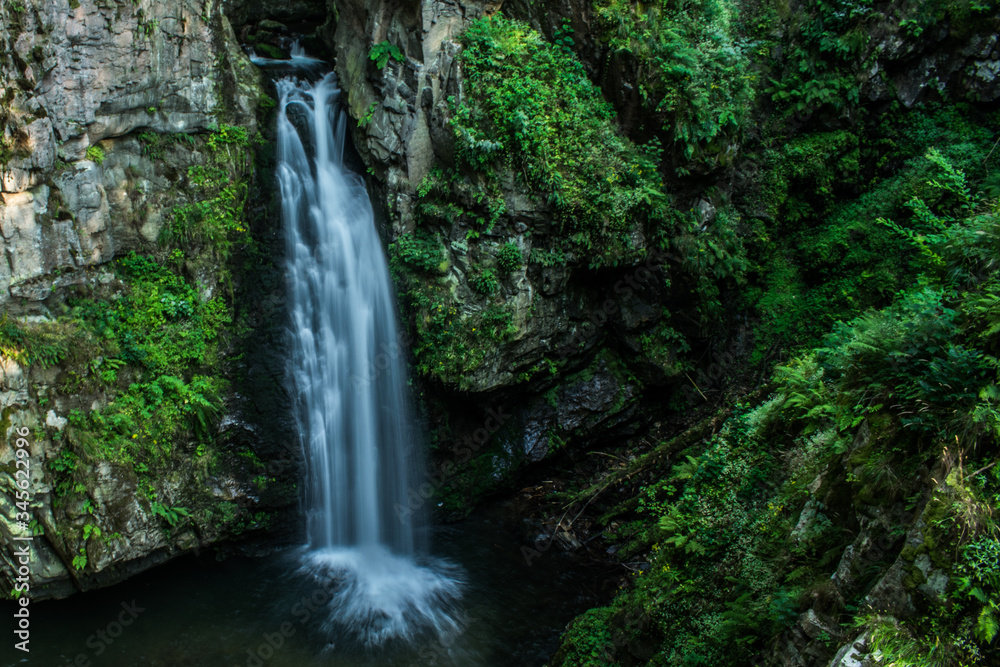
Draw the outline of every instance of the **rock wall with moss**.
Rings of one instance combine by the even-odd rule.
[[[283,370],[279,355],[283,286],[272,257],[279,257],[272,220],[258,213],[267,200],[257,194],[270,183],[263,137],[269,105],[258,70],[246,58],[220,5],[214,2],[110,3],[11,0],[0,4],[0,226],[4,256],[0,260],[0,350],[2,357],[0,396],[4,441],[0,446],[0,585],[11,592],[16,570],[13,536],[33,533],[31,596],[50,597],[107,585],[178,555],[265,533],[288,534],[280,525],[295,526],[299,456],[282,388]],[[271,345],[274,353],[260,352],[262,341]]]
[[[890,231],[873,222],[905,203],[890,181],[922,178],[911,162],[944,138],[940,130],[957,121],[981,143],[988,132],[978,110],[991,108],[998,97],[993,9],[985,5],[798,5],[719,3],[515,3],[401,6],[366,2],[336,3],[337,30],[328,37],[358,130],[355,137],[385,219],[384,231],[439,463],[453,462],[455,445],[475,432],[499,405],[513,414],[489,445],[475,448],[477,474],[451,476],[444,492],[450,509],[463,510],[456,498],[475,498],[523,462],[539,460],[561,443],[582,448],[638,430],[664,413],[676,414],[721,396],[720,367],[746,378],[759,374],[788,348],[815,340],[837,319],[883,304],[913,278]],[[597,394],[585,429],[555,397],[557,387],[598,363],[597,358],[615,357],[622,372],[586,390]],[[966,154],[962,168],[983,170]]]

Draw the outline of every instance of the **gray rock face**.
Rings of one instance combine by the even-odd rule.
[[[1000,69],[997,65],[997,32],[1000,28],[998,17],[982,16],[973,28],[946,23],[932,25],[915,36],[905,34],[897,19],[886,16],[886,20],[870,28],[873,39],[866,57],[875,62],[872,69],[862,75],[862,95],[873,101],[886,101],[895,98],[908,108],[923,100],[943,98],[981,102],[991,102],[1000,98]]]
[[[56,269],[90,267],[109,261],[118,249],[115,238],[122,236],[120,213],[108,198],[108,189],[126,181],[120,171],[108,185],[103,160],[115,145],[97,146],[100,141],[138,131],[191,133],[208,129],[229,115],[252,133],[256,130],[256,107],[260,94],[259,75],[239,49],[230,25],[218,7],[188,0],[107,5],[80,3],[75,9],[55,0],[32,0],[16,16],[10,7],[1,7],[0,42],[12,46],[12,58],[0,60],[0,91],[13,100],[0,118],[3,141],[13,156],[0,164],[2,259],[0,263],[0,305],[13,294],[33,300],[45,299],[52,285],[38,286],[30,283]],[[69,163],[57,168],[56,157]]]
[[[226,122],[257,132],[256,112],[262,90],[258,72],[241,51],[219,3],[185,0],[108,3],[25,0],[0,6],[0,308],[24,321],[47,322],[66,291],[80,285],[111,299],[117,284],[106,264],[129,249],[151,250],[172,207],[189,202],[181,186],[188,166],[205,161],[196,151],[170,168],[144,152],[137,133],[196,133]],[[67,368],[22,365],[7,357],[0,358],[0,405],[3,409],[3,443],[9,443],[15,427],[31,431],[32,513],[40,532],[31,543],[33,597],[60,596],[115,582],[183,552],[220,539],[221,533],[210,528],[196,535],[189,529],[172,536],[162,529],[163,522],[137,494],[137,480],[132,468],[101,460],[87,474],[90,505],[57,500],[52,465],[72,436],[71,410],[97,410],[108,403],[105,394],[60,391]],[[24,534],[14,521],[13,449],[0,443],[0,579],[9,589],[15,567],[12,536]],[[180,507],[196,494],[198,472],[191,466],[162,481],[162,501]],[[233,470],[221,469],[210,477],[229,502],[242,501],[256,491]],[[208,290],[214,287],[219,266],[200,268]],[[85,544],[88,561],[85,572],[70,562]],[[101,539],[86,536],[84,525],[101,530]]]
[[[623,376],[612,360],[601,358],[596,361],[593,367],[576,376],[571,377],[550,391],[542,401],[535,402],[519,419],[515,431],[520,437],[518,457],[531,462],[540,461],[564,441],[575,435],[608,434],[616,427],[626,424],[632,413],[639,388]]]
[[[76,9],[68,9],[64,3],[35,0],[24,13],[23,30],[14,43],[18,53],[27,60],[41,48],[42,61],[29,64],[24,73],[35,85],[34,91],[40,106],[46,110],[59,145],[60,155],[69,160],[82,158],[87,148],[104,138],[123,135],[141,127],[161,132],[188,132],[207,129],[220,105],[221,83],[215,60],[230,55],[228,45],[232,39],[226,19],[218,13],[206,20],[204,3],[195,1],[147,2],[103,7],[94,3],[80,3]],[[236,106],[244,106],[245,100],[235,99]]]
[[[547,357],[585,357],[613,327],[616,331],[632,332],[646,328],[660,319],[660,308],[651,308],[658,281],[645,268],[625,267],[606,284],[598,280],[583,287],[579,284],[588,279],[585,257],[570,257],[565,265],[545,266],[530,261],[533,250],[543,248],[546,237],[557,233],[549,205],[536,193],[523,191],[512,173],[499,175],[506,214],[475,244],[464,242],[470,229],[458,222],[440,231],[446,241],[449,292],[461,306],[462,316],[471,317],[499,304],[511,312],[518,334],[485,351],[485,357],[461,377],[461,389],[481,393],[514,387]],[[350,114],[366,121],[354,138],[364,160],[381,182],[382,203],[388,224],[385,236],[389,242],[414,229],[418,187],[434,166],[454,165],[454,131],[450,124],[449,96],[461,101],[465,85],[461,70],[459,37],[472,21],[498,9],[490,2],[450,2],[428,1],[407,7],[354,0],[338,4],[337,31],[330,44],[337,54],[336,69],[343,88],[348,91]],[[493,256],[507,241],[516,244],[526,265],[509,275],[502,275],[497,299],[483,299],[470,284],[477,266],[492,266]],[[386,41],[399,47],[406,57],[402,62],[391,58],[381,70],[367,57],[372,46]],[[646,272],[637,283],[617,284],[637,270]],[[647,241],[637,234],[633,246],[644,249]],[[567,10],[577,5],[564,3]]]
[[[841,648],[830,663],[828,667],[861,667],[864,663],[864,657],[866,653],[867,639],[867,633],[863,633]]]

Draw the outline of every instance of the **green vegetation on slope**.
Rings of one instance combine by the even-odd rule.
[[[662,219],[667,202],[654,159],[618,132],[613,109],[586,75],[582,65],[569,48],[548,43],[538,33],[521,23],[496,16],[475,21],[464,34],[461,60],[470,95],[456,104],[453,122],[460,159],[470,167],[491,175],[500,164],[523,174],[531,187],[536,188],[552,204],[563,234],[574,247],[591,258],[591,265],[612,264],[634,256],[639,249],[632,247],[627,232],[646,219]]]
[[[112,276],[70,292],[54,320],[26,324],[4,316],[0,323],[0,353],[24,365],[60,368],[55,381],[36,398],[40,407],[85,397],[84,407],[69,411],[65,429],[49,432],[61,449],[46,462],[55,495],[53,507],[75,513],[93,513],[102,500],[93,490],[99,469],[112,470],[123,485],[133,484],[137,496],[168,532],[186,523],[212,530],[267,520],[263,515],[250,519],[232,503],[219,503],[206,488],[178,488],[177,470],[193,470],[193,478],[201,481],[233,464],[232,455],[219,450],[214,438],[227,387],[222,367],[224,356],[231,355],[240,327],[234,320],[230,266],[236,255],[253,256],[256,247],[246,230],[245,200],[252,164],[250,151],[253,141],[244,129],[225,125],[204,137],[146,134],[139,137],[149,158],[188,166],[188,184],[173,193],[180,203],[164,225],[159,248],[151,255],[128,254],[115,259]],[[58,524],[63,538],[76,540],[80,548],[71,562],[75,570],[86,568],[89,547],[107,548],[112,535],[101,535],[96,525],[77,526],[73,521]],[[177,496],[186,497],[193,507],[174,507]],[[102,507],[108,521],[117,521],[112,508]]]
[[[636,3],[629,0],[597,0],[595,8],[601,32],[613,55],[622,60],[622,66],[636,74],[644,112],[643,117],[652,126],[648,130],[664,130],[664,143],[678,151],[677,174],[688,173],[683,164],[693,163],[709,168],[731,164],[734,154],[731,146],[743,127],[750,103],[753,73],[748,67],[749,62],[733,38],[734,5],[726,0],[701,0],[694,2],[660,0],[650,3]]]
[[[523,23],[498,15],[474,21],[462,36],[463,98],[450,100],[457,158],[454,167],[436,167],[419,187],[416,214],[419,228],[397,240],[392,250],[393,269],[416,327],[415,352],[420,373],[465,388],[468,374],[480,367],[488,347],[511,340],[523,325],[502,299],[506,280],[527,261],[538,266],[586,266],[592,269],[627,266],[641,260],[652,246],[668,251],[679,259],[683,270],[677,281],[678,297],[698,313],[696,334],[714,326],[722,310],[721,291],[724,285],[741,280],[746,264],[736,232],[740,218],[730,207],[722,211],[713,225],[704,226],[693,212],[674,209],[659,168],[663,156],[658,139],[641,148],[620,133],[614,112],[569,46],[568,32],[554,45]],[[548,211],[556,224],[525,232],[532,236],[532,253],[525,259],[511,237],[508,203],[500,184],[508,182],[538,209]],[[468,281],[475,291],[469,299],[455,293],[446,259],[448,250],[470,258]],[[454,224],[467,228],[466,239],[446,246],[443,241]]]
[[[1000,623],[994,599],[1000,594],[1000,524],[993,515],[1000,500],[1000,474],[993,465],[1000,454],[1000,363],[994,355],[1000,341],[1000,201],[974,192],[964,173],[934,148],[915,167],[926,177],[906,204],[911,216],[873,221],[903,238],[920,278],[891,305],[837,325],[818,345],[777,368],[772,394],[761,403],[741,405],[716,434],[674,453],[673,465],[653,475],[661,480],[642,488],[637,503],[613,508],[602,520],[626,539],[625,555],[649,562],[609,608],[582,616],[567,634],[555,665],[740,665],[769,655],[780,634],[809,607],[821,614],[826,654],[865,631],[887,665],[991,665],[999,658],[993,641]],[[883,598],[908,594],[917,613],[901,620],[886,614]],[[849,544],[855,543],[855,562],[848,560],[850,579],[830,582]],[[886,592],[865,597],[882,576]],[[898,560],[900,569],[894,576],[888,567]]]
[[[978,180],[985,176],[983,165],[993,143],[988,125],[971,121],[972,113],[967,107],[933,105],[887,117],[856,133],[846,131],[810,132],[765,148],[760,154],[761,183],[746,205],[765,221],[756,226],[756,237],[747,242],[754,260],[750,288],[743,296],[762,318],[755,332],[758,359],[769,350],[813,345],[838,319],[848,319],[864,310],[885,305],[914,279],[919,269],[904,251],[902,239],[877,222],[880,217],[909,219],[913,214],[908,201],[925,193],[934,166],[923,156],[929,148],[938,146],[946,159]],[[851,199],[850,193],[860,190],[860,195]]]

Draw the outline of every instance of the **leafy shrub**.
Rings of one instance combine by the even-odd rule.
[[[615,263],[630,250],[621,235],[636,223],[649,217],[655,208],[666,204],[654,162],[616,130],[614,112],[588,78],[581,64],[566,48],[551,45],[526,25],[497,15],[474,21],[462,37],[464,47],[461,56],[469,96],[455,101],[453,119],[458,155],[466,165],[482,170],[504,161],[523,173],[534,186],[541,189],[555,207],[564,232],[574,244],[591,251],[594,265]]]
[[[854,75],[871,37],[866,22],[873,12],[872,1],[852,2],[848,0],[824,0],[810,7],[802,22],[797,39],[791,43],[780,78],[771,80],[771,87],[767,90],[774,102],[784,107],[788,112],[803,115],[826,108],[839,112],[848,106],[858,104],[860,89]]]
[[[369,53],[369,59],[375,62],[379,70],[383,69],[391,58],[399,62],[405,62],[405,57],[400,49],[396,46],[388,41],[384,41],[373,46]]]
[[[412,233],[400,236],[391,246],[393,257],[398,257],[400,261],[426,273],[439,274],[445,272],[447,268],[447,259],[444,246],[436,236],[432,235],[424,230],[420,229]]]
[[[175,527],[182,518],[190,517],[190,513],[188,509],[183,507],[168,507],[155,501],[150,504],[150,511],[154,516],[158,516],[164,519],[170,527]]]
[[[747,61],[734,38],[731,26],[733,9],[730,4],[721,0],[698,0],[691,2],[660,0],[650,3],[636,3],[629,0],[598,0],[595,5],[599,25],[612,53],[635,62],[644,108],[666,132],[686,161],[696,157],[720,159],[722,137],[735,137],[746,113],[750,99],[750,75]]]
[[[103,163],[105,156],[104,150],[100,146],[95,144],[88,147],[86,151],[86,158],[94,162],[99,165]]]
[[[193,185],[202,189],[206,197],[195,202],[174,208],[172,219],[162,227],[159,239],[161,244],[179,246],[192,251],[207,246],[222,262],[228,259],[235,241],[247,241],[243,215],[247,192],[247,185],[240,181],[232,182],[228,173],[222,169],[196,165],[189,168],[188,177]]]
[[[501,271],[508,273],[515,271],[522,266],[522,262],[521,253],[516,243],[509,241],[501,247],[496,256],[497,264]]]
[[[578,617],[567,627],[564,648],[557,657],[560,661],[556,663],[568,667],[589,667],[593,665],[603,665],[611,667],[618,664],[612,660],[609,648],[612,642],[610,622],[614,611],[609,608],[594,608]]]
[[[499,284],[497,280],[495,272],[491,269],[484,269],[477,274],[470,276],[469,280],[469,284],[479,293],[487,296],[491,296],[499,290]]]
[[[69,318],[32,323],[22,323],[10,318],[6,312],[0,315],[0,354],[26,366],[52,367],[65,361],[86,361],[89,354],[96,354],[96,343],[86,330],[80,328],[76,322]]]

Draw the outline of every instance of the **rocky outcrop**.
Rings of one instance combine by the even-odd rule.
[[[0,4],[0,247],[0,305],[8,318],[40,332],[67,333],[67,297],[84,295],[110,307],[123,293],[111,261],[132,251],[159,253],[158,239],[176,207],[197,202],[188,169],[206,163],[212,150],[199,135],[229,123],[252,135],[258,131],[258,105],[263,93],[260,74],[242,52],[219,3],[197,1],[108,3],[27,0]],[[221,455],[199,459],[190,442],[171,443],[184,456],[151,487],[133,462],[96,458],[88,465],[84,487],[72,490],[72,451],[84,451],[76,416],[106,407],[114,392],[81,378],[93,377],[102,358],[69,359],[59,364],[25,363],[3,356],[0,395],[4,440],[0,447],[0,582],[10,591],[17,568],[12,538],[26,533],[17,516],[14,433],[29,432],[31,586],[32,597],[58,596],[111,584],[182,553],[266,528],[265,514],[296,506],[294,488],[300,462],[288,429],[287,398],[280,395],[281,363],[252,356],[227,368],[233,383],[216,436]],[[206,248],[187,254],[183,268],[206,300],[217,292],[226,267]],[[252,318],[282,312],[273,294],[256,295]],[[263,459],[224,453],[259,451]],[[259,373],[255,381],[244,381],[248,368]]]
[[[900,21],[889,19],[874,29],[869,60],[872,64],[863,74],[862,94],[872,101],[887,101],[895,98],[908,108],[922,101],[942,99],[958,99],[986,103],[1000,99],[1000,46],[996,34],[1000,24],[996,17],[988,17],[974,26],[953,17],[948,21],[932,24],[923,29],[905,28]]]
[[[227,117],[256,132],[256,107],[261,93],[258,74],[239,49],[225,15],[202,2],[146,3],[104,7],[91,3],[77,3],[75,8],[54,2],[5,3],[0,41],[7,46],[10,57],[0,61],[0,73],[4,102],[0,181],[4,203],[0,218],[5,253],[0,265],[0,305],[21,285],[57,270],[74,270],[109,262],[129,234],[120,223],[135,216],[123,215],[109,199],[108,188],[122,185],[121,171],[107,173],[100,163],[112,146],[101,147],[100,141],[140,131],[167,133],[203,132]],[[25,296],[40,297],[45,291],[27,290]]]
[[[941,519],[952,508],[970,500],[962,484],[962,472],[946,454],[933,471],[922,470],[911,486],[918,505],[909,511],[902,503],[872,503],[859,497],[857,488],[853,494],[853,516],[838,517],[838,526],[857,525],[857,536],[844,549],[830,580],[831,584],[782,636],[768,664],[783,667],[811,667],[815,665],[842,667],[870,664],[873,659],[867,643],[867,633],[852,635],[830,620],[846,613],[846,601],[859,600],[860,612],[895,621],[911,618],[944,603],[955,587],[950,578],[958,553],[949,529]],[[820,497],[832,505],[843,504],[843,494],[839,503],[834,498],[844,490],[838,491],[822,477],[816,480],[809,499],[800,513],[799,524],[809,521],[810,508]],[[852,450],[854,459],[869,447],[870,432],[866,424],[861,430]]]
[[[647,264],[595,272],[587,269],[588,257],[573,257],[552,264],[535,259],[560,233],[550,204],[513,172],[498,175],[504,211],[491,230],[475,232],[464,220],[433,228],[444,244],[439,274],[416,279],[454,305],[457,325],[470,340],[461,371],[454,374],[423,369],[423,387],[432,422],[445,421],[452,426],[441,438],[461,440],[473,434],[486,416],[482,406],[504,405],[516,409],[518,426],[505,428],[491,445],[491,460],[504,469],[544,458],[554,441],[595,442],[612,434],[620,423],[637,424],[634,404],[643,382],[624,380],[623,374],[593,375],[594,386],[573,384],[571,377],[591,366],[600,348],[638,348],[641,334],[661,320],[662,309],[652,305],[664,299],[664,258],[650,255]],[[387,245],[415,231],[422,187],[437,170],[455,165],[455,131],[451,124],[451,112],[467,93],[460,60],[460,37],[472,21],[499,11],[500,3],[480,2],[367,3],[352,1],[336,3],[337,30],[327,41],[336,54],[336,72],[348,96],[350,114],[360,121],[354,141],[373,178],[371,188],[385,223],[384,235]],[[497,275],[497,291],[487,298],[473,284],[484,269]],[[482,337],[486,319],[499,313],[508,320],[506,333]],[[513,270],[499,268],[496,257],[507,246],[515,248],[520,259]],[[471,209],[482,194],[474,184],[455,195]],[[388,45],[399,50],[379,67],[369,54]],[[644,379],[660,385],[670,380],[662,368]],[[452,406],[466,403],[474,395],[472,414],[456,414]],[[426,313],[409,310],[411,333]],[[646,242],[639,233],[631,242],[641,249]],[[572,384],[557,391],[550,391],[555,382]]]

